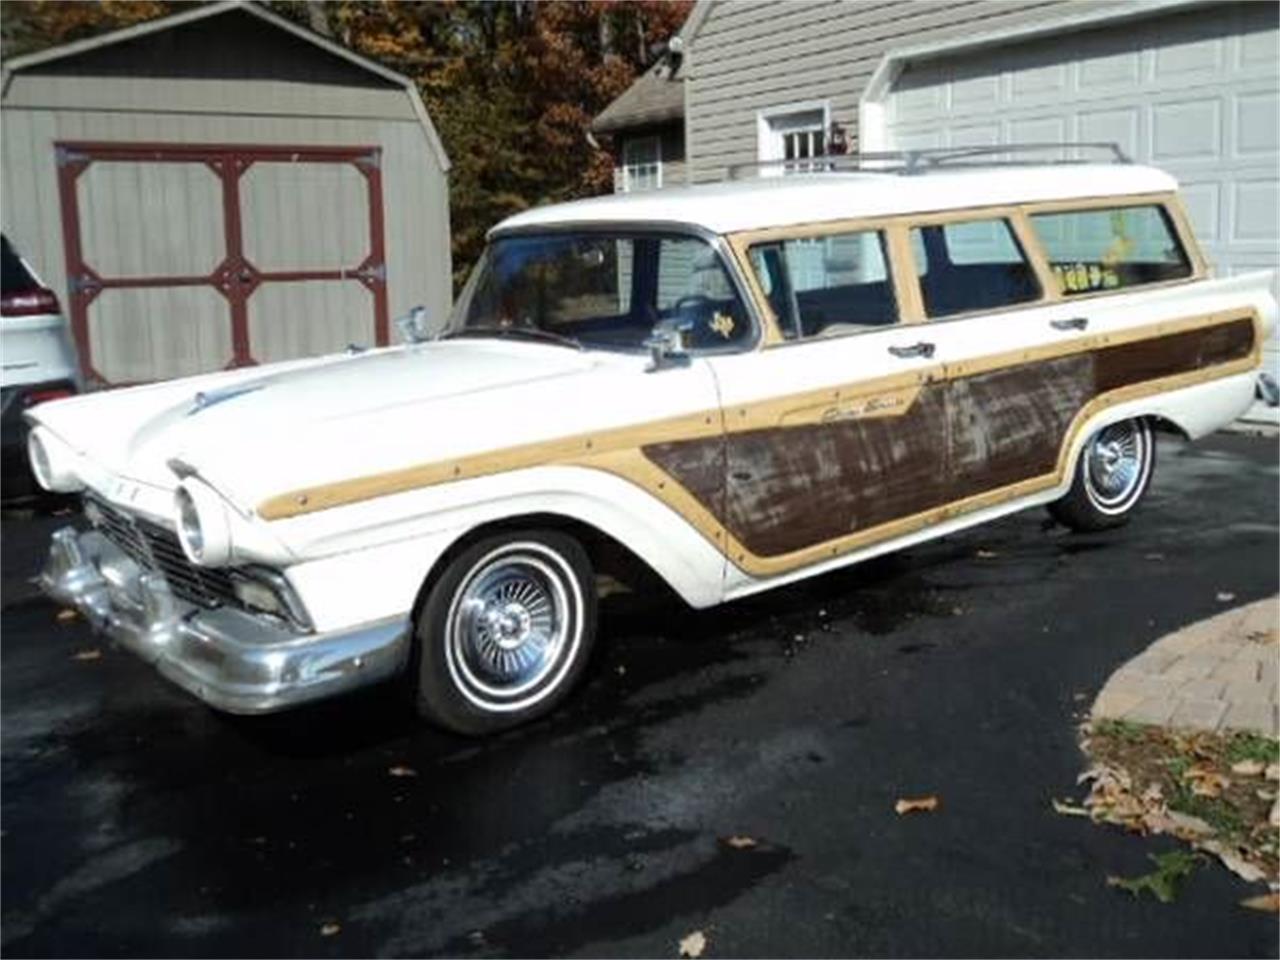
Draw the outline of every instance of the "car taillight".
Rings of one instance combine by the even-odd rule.
[[[48,288],[34,288],[17,292],[4,294],[0,301],[0,314],[7,316],[25,316],[58,313],[60,309],[56,295]]]
[[[56,387],[33,390],[23,395],[23,403],[27,408],[49,401],[70,397],[74,395],[74,391],[68,387]]]

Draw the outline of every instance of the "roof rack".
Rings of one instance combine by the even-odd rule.
[[[748,174],[774,169],[790,172],[828,172],[861,171],[915,175],[950,167],[993,167],[1069,164],[1103,161],[1120,164],[1133,162],[1117,143],[1108,141],[1067,141],[1018,143],[855,153],[740,163],[729,167],[729,179],[738,179]],[[1068,156],[1069,151],[1091,151],[1103,157]],[[1055,151],[1058,157],[1036,158],[1025,155]]]

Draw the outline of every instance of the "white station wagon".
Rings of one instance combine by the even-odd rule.
[[[1277,316],[1268,273],[1212,278],[1169,175],[1125,162],[984,165],[928,151],[851,172],[840,169],[582,201],[529,211],[499,223],[441,335],[423,341],[421,316],[408,318],[405,345],[183,379],[44,404],[31,411],[30,460],[48,490],[81,493],[91,530],[55,533],[44,588],[212,706],[236,713],[268,712],[399,676],[411,681],[422,716],[469,735],[505,728],[552,710],[582,674],[596,637],[597,579],[620,556],[641,561],[694,607],[708,607],[1042,504],[1077,531],[1121,525],[1139,503],[1154,473],[1156,429],[1198,437],[1237,419],[1254,400],[1263,343]]]

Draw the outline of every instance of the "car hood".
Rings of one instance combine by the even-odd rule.
[[[444,452],[442,437],[459,440],[459,412],[473,406],[493,407],[495,398],[534,384],[581,375],[608,359],[558,346],[489,340],[444,341],[247,369],[83,396],[36,407],[28,414],[98,466],[115,475],[153,486],[174,487],[178,480],[170,464],[178,460],[246,508],[264,494],[328,476],[344,476],[371,465],[387,466],[388,450],[407,450],[417,457]]]

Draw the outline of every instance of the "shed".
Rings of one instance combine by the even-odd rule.
[[[419,304],[441,319],[452,302],[447,156],[413,82],[253,3],[223,2],[13,60],[5,65],[2,94],[3,231],[59,295],[72,326],[83,372],[90,385],[135,383],[390,342],[390,319]]]

